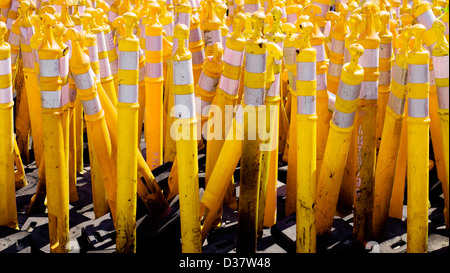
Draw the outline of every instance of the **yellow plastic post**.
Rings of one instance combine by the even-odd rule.
[[[364,77],[361,88],[355,122],[357,152],[356,157],[356,171],[354,211],[353,242],[353,246],[356,251],[360,251],[365,249],[365,244],[371,233],[373,209],[373,198],[374,194],[373,189],[374,183],[376,156],[376,120],[377,108],[379,67],[379,48],[380,40],[374,28],[374,16],[377,12],[377,6],[371,2],[366,2],[362,8],[365,19],[365,27],[359,37],[359,42],[364,48],[364,53],[360,59],[360,63],[364,70]]]
[[[56,21],[52,14],[43,14],[42,17],[44,34],[42,42],[38,50],[40,74],[40,82],[42,109],[43,128],[44,136],[44,153],[46,169],[46,177],[47,201],[49,224],[49,228],[50,248],[51,252],[68,252],[70,247],[69,242],[69,201],[68,182],[66,178],[66,170],[62,124],[61,85],[60,66],[60,59],[67,51],[63,52],[56,42],[54,36],[53,31]]]
[[[2,140],[0,143],[0,226],[6,226],[12,228],[18,228],[17,214],[15,192],[14,169],[14,144],[13,121],[13,98],[11,64],[11,46],[3,40],[7,30],[5,22],[0,22],[0,127],[0,137]]]
[[[244,93],[242,101],[244,109],[248,110],[247,115],[244,115],[244,138],[242,144],[240,182],[240,195],[238,217],[237,244],[236,253],[248,254],[256,252],[256,246],[258,219],[258,211],[261,163],[261,157],[259,127],[258,121],[255,125],[256,116],[261,111],[265,112],[263,105],[264,101],[266,69],[266,59],[267,41],[261,37],[263,24],[266,17],[262,12],[258,11],[252,14],[252,24],[254,28],[254,34],[246,41],[245,58]]]
[[[325,18],[326,13],[329,11],[330,3],[332,1],[328,0],[315,0],[311,1],[311,4],[316,5],[322,10],[320,12],[319,10],[319,15],[317,17],[317,21],[321,31],[324,31],[325,25],[326,25]]]
[[[244,3],[243,8],[244,8],[243,12],[246,13],[252,14],[255,12],[260,10],[261,5],[259,0],[243,0],[242,2]],[[271,10],[270,8],[269,12]]]
[[[177,39],[178,45],[177,50],[173,56],[173,85],[175,116],[177,119],[173,126],[176,132],[171,136],[176,138],[176,143],[178,163],[178,175],[183,179],[179,179],[180,213],[182,253],[201,253],[201,231],[200,222],[198,173],[197,144],[197,121],[195,115],[194,92],[192,65],[192,55],[185,46],[185,42],[188,38],[190,28],[182,24],[176,24],[174,31],[174,39]]]
[[[428,110],[429,81],[428,76],[429,52],[422,47],[422,38],[426,30],[425,26],[421,24],[415,24],[411,29],[411,33],[414,38],[414,47],[408,55],[408,115],[406,120],[408,125],[407,162],[407,226],[407,253],[422,253],[427,252],[428,242],[428,193],[429,171],[428,167],[429,163],[429,124],[430,122]]]
[[[214,8],[215,4],[216,4],[214,0],[205,0],[205,17],[202,22],[203,34],[205,42],[205,56],[207,57],[212,55],[214,46],[216,42],[221,42],[221,34],[220,30],[221,22],[217,16]]]
[[[215,12],[221,23],[220,27],[219,27],[221,35],[222,47],[225,48],[227,35],[228,35],[229,29],[226,23],[226,15],[228,8],[226,4],[224,3],[217,3],[214,9]]]
[[[317,121],[315,93],[316,83],[316,51],[311,45],[310,38],[313,28],[313,24],[309,22],[302,22],[299,43],[299,50],[297,54],[297,107],[296,120],[291,122],[297,122],[297,152],[300,156],[297,160],[297,186],[296,209],[296,253],[315,253],[316,249],[316,217],[315,213],[316,177],[316,125]]]
[[[411,8],[411,12],[416,22],[425,26],[426,30],[423,37],[424,42],[428,48],[431,53],[436,42],[436,37],[434,32],[431,28],[433,23],[436,19],[436,18],[432,10],[430,2],[421,0],[414,0]]]
[[[410,26],[405,26],[401,35],[403,40],[402,48],[397,53],[392,70],[392,84],[385,112],[385,118],[376,168],[374,191],[375,192],[374,199],[373,225],[372,232],[374,237],[378,238],[383,235],[389,214],[389,210],[397,164],[398,160],[401,134],[405,115],[404,111],[407,91],[407,83],[408,65],[407,61],[409,48],[408,47],[410,36]]]
[[[328,233],[331,229],[338,199],[342,180],[344,175],[346,160],[348,155],[354,124],[355,115],[357,108],[364,72],[363,68],[357,63],[365,49],[360,45],[354,42],[349,49],[349,53],[351,60],[342,67],[340,83],[336,98],[335,108],[332,119],[330,123],[330,129],[325,150],[324,160],[319,177],[316,194],[316,230],[318,235],[323,235]]]
[[[190,25],[189,46],[189,50],[192,54],[193,68],[194,85],[196,85],[199,81],[203,66],[203,63],[205,59],[205,53],[204,46],[205,44],[203,40],[200,21],[199,15],[199,11],[200,7],[198,1],[199,0],[191,0],[192,12],[190,19]]]
[[[298,18],[298,14],[300,14],[301,13],[302,5],[296,3],[292,0],[287,0],[286,2],[286,6],[285,11],[286,9],[286,15],[287,23],[290,23],[295,24]]]
[[[444,158],[446,169],[446,181],[441,180],[445,204],[444,213],[447,229],[449,225],[449,150],[449,120],[449,94],[447,91],[449,87],[449,75],[448,71],[449,53],[449,45],[444,35],[445,31],[445,25],[441,21],[437,20],[433,23],[432,28],[435,33],[437,39],[437,43],[433,49],[432,54],[434,69],[434,77],[437,91],[438,109],[442,138]]]
[[[170,42],[173,41],[173,32],[174,24],[173,17],[172,13],[167,10],[166,5],[166,1],[164,0],[158,0],[158,5],[159,3],[160,9],[159,20],[163,27],[164,33],[165,31],[165,36]]]
[[[8,30],[8,33],[5,34],[5,41],[8,41],[9,43],[9,36],[11,35],[12,25],[14,21],[18,18],[19,14],[18,10],[20,2],[19,0],[14,0],[10,1],[9,11],[7,13],[6,25]],[[13,55],[11,55],[11,59],[13,62]],[[12,49],[11,49],[12,51],[14,50]]]

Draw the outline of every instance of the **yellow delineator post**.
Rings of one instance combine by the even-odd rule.
[[[334,27],[330,32],[331,44],[329,55],[329,61],[327,73],[327,90],[336,95],[338,88],[341,69],[344,62],[345,40],[346,35],[349,33],[349,29],[347,25],[346,19],[348,12],[348,8],[346,4],[339,4],[339,19],[337,23]]]
[[[163,29],[165,33],[164,37],[166,37],[171,43],[173,40],[173,34],[174,22],[172,13],[167,10],[166,5],[166,1],[164,0],[158,0],[158,5],[159,3],[160,9],[159,20],[163,27]]]
[[[421,0],[414,0],[411,8],[411,12],[416,22],[425,26],[426,30],[423,37],[423,40],[427,47],[430,52],[432,51],[434,46],[436,42],[436,37],[434,32],[431,28],[433,23],[436,19],[436,18],[432,10],[430,2]]]
[[[12,0],[7,14],[6,24],[8,31],[9,32],[5,34],[5,41],[8,41],[9,43],[9,37],[12,33],[12,25],[14,21],[18,18],[19,14],[18,10],[20,3],[20,1],[18,0]],[[11,48],[11,60],[12,62],[14,57],[13,54],[13,48]]]
[[[199,5],[196,0],[191,0],[192,10],[192,14],[190,18],[190,23],[189,46],[189,50],[192,54],[194,85],[195,85],[199,82],[201,71],[202,73],[203,64],[205,57],[204,42],[202,36],[201,26],[199,16]]]
[[[171,136],[176,138],[176,142],[178,165],[178,173],[180,178],[179,183],[180,209],[181,235],[182,253],[200,253],[202,245],[201,240],[201,232],[199,202],[198,168],[197,149],[197,121],[195,115],[194,90],[192,70],[192,55],[185,46],[185,42],[188,38],[190,28],[182,24],[176,24],[174,31],[174,39],[177,39],[178,45],[177,50],[173,56],[173,86],[175,115],[177,119],[174,124],[175,130],[175,134]]]
[[[17,229],[18,225],[15,192],[14,167],[14,149],[13,116],[13,92],[12,88],[11,55],[11,46],[3,40],[7,31],[8,31],[5,22],[0,22],[0,137],[2,140],[0,143],[0,226],[5,226]]]
[[[225,48],[227,35],[228,35],[229,29],[226,23],[226,15],[228,8],[226,4],[224,3],[219,3],[215,6],[214,10],[216,14],[221,22],[221,24],[219,28],[221,33],[221,35],[222,47]]]
[[[66,170],[62,124],[61,85],[60,68],[59,70],[60,58],[68,52],[63,52],[56,42],[53,33],[53,28],[57,22],[51,14],[43,14],[42,16],[44,35],[42,42],[38,50],[40,75],[40,83],[44,140],[44,153],[46,169],[47,209],[48,207],[50,250],[52,252],[68,252],[69,248],[69,199],[68,182],[66,178]]]
[[[260,10],[261,5],[259,0],[243,0],[244,6],[243,5],[244,10],[244,14],[245,13],[253,14],[255,12]]]
[[[287,0],[286,2],[286,6],[285,11],[286,9],[286,15],[287,23],[291,23],[294,25],[298,18],[298,15],[301,11],[302,5],[296,3],[292,0]]]
[[[321,10],[320,12],[319,10],[319,15],[317,17],[317,21],[321,31],[323,32],[325,28],[326,23],[325,20],[325,16],[326,14],[329,10],[330,2],[332,1],[328,0],[314,0],[310,2],[312,3],[310,4],[317,5]]]
[[[380,39],[379,64],[379,70],[378,95],[378,106],[376,128],[376,133],[377,143],[376,147],[379,148],[384,124],[386,109],[386,105],[387,105],[391,87],[391,76],[392,64],[394,60],[393,53],[393,36],[391,32],[388,28],[390,13],[382,10],[379,15],[381,25],[381,29],[378,34]]]
[[[442,22],[444,23],[445,27],[444,35],[448,43],[449,42],[450,44],[449,37],[449,16],[450,12],[449,9],[449,1],[447,0],[446,3],[446,10],[442,16]]]
[[[323,235],[329,233],[331,229],[338,199],[342,180],[344,175],[346,161],[349,150],[357,107],[361,88],[361,84],[364,76],[364,70],[358,63],[359,58],[363,54],[364,49],[361,45],[354,43],[349,47],[350,62],[345,64],[342,68],[341,74],[341,78],[336,98],[335,108],[330,126],[330,130],[325,151],[324,160],[319,177],[316,194],[316,230],[318,235]]]
[[[262,12],[258,11],[253,13],[251,18],[254,29],[254,33],[246,42],[245,57],[244,94],[242,100],[242,105],[248,109],[247,115],[244,115],[244,138],[242,144],[240,182],[240,195],[238,216],[237,239],[236,251],[240,254],[248,254],[256,252],[257,231],[258,223],[258,211],[261,163],[260,133],[258,131],[259,125],[256,116],[265,117],[265,115],[261,115],[260,111],[265,112],[264,102],[266,67],[266,61],[267,41],[261,37],[265,16]]]
[[[375,238],[382,236],[385,230],[389,212],[397,162],[399,154],[400,142],[405,113],[404,111],[407,93],[408,55],[408,47],[410,36],[410,26],[406,26],[402,31],[403,45],[396,55],[395,62],[392,69],[392,85],[387,103],[382,136],[376,166],[374,192],[374,204],[372,233]]]
[[[163,83],[164,79],[163,74],[163,27],[159,21],[157,14],[160,10],[160,6],[153,2],[148,5],[148,20],[145,26],[146,46],[145,50],[146,70],[145,84],[146,94],[145,123],[146,155],[146,161],[150,168],[153,169],[163,164]]]
[[[364,69],[364,77],[361,88],[355,120],[356,140],[357,149],[356,162],[355,198],[354,205],[353,248],[357,251],[365,250],[365,244],[369,238],[372,226],[374,183],[376,156],[376,120],[377,108],[378,88],[379,46],[380,40],[374,28],[374,16],[377,11],[377,6],[370,2],[366,2],[362,8],[365,19],[365,27],[359,37],[358,41],[364,48],[364,52],[360,59],[360,64]]]
[[[297,180],[296,215],[296,253],[316,253],[316,217],[315,213],[316,181],[316,123],[317,122],[315,93],[316,83],[316,51],[311,45],[310,38],[313,28],[313,24],[309,22],[302,22],[299,44],[299,50],[297,54],[297,107],[296,120],[291,122],[297,122],[297,153],[299,157],[297,160]]]
[[[206,9],[205,12],[205,17],[202,23],[202,27],[205,44],[205,56],[207,57],[212,55],[214,46],[216,42],[222,42],[220,29],[221,23],[220,19],[217,16],[215,12],[214,7],[216,3],[215,0],[205,0]]]
[[[437,43],[433,49],[432,54],[434,70],[434,78],[437,90],[438,112],[442,137],[444,158],[446,169],[446,182],[441,180],[444,196],[445,205],[444,210],[444,215],[447,229],[449,225],[449,150],[449,116],[449,91],[448,93],[449,85],[449,45],[444,36],[445,26],[441,21],[437,20],[433,23],[432,28],[435,33],[437,39]]]
[[[136,250],[136,236],[137,178],[137,159],[138,135],[138,112],[139,106],[138,102],[139,82],[139,39],[133,33],[133,29],[138,25],[138,17],[132,12],[126,12],[121,16],[117,17],[114,22],[118,20],[122,19],[126,29],[126,33],[122,35],[119,41],[119,65],[118,78],[119,82],[117,124],[117,203],[116,226],[116,251],[119,253],[134,253]]]
[[[421,24],[416,24],[411,28],[411,32],[414,38],[414,47],[408,55],[408,115],[406,119],[408,124],[407,165],[407,253],[423,253],[427,252],[428,242],[428,214],[429,150],[429,124],[430,122],[428,110],[429,81],[428,77],[429,55],[428,51],[422,47],[422,37],[427,29]]]

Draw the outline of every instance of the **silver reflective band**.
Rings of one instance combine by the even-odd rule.
[[[337,96],[344,100],[348,101],[352,101],[358,98],[360,94],[361,86],[361,84],[355,85],[349,85],[341,81],[340,81],[337,93]]]
[[[9,102],[13,101],[13,97],[12,86],[6,88],[0,89],[0,104],[11,103]]]
[[[401,99],[396,96],[391,92],[390,92],[388,101],[387,106],[393,110],[393,112],[399,115],[400,115],[404,114],[405,104],[406,100],[404,99],[405,98]]]
[[[149,51],[162,51],[162,36],[147,36],[145,41],[146,43],[146,50]]]
[[[265,72],[266,66],[266,54],[254,54],[246,53],[245,64],[245,70],[252,73],[261,73]]]
[[[11,58],[8,58],[0,60],[0,75],[6,75],[11,73]]]
[[[316,77],[316,90],[320,91],[321,90],[327,90],[326,73],[322,73],[324,74],[317,74]]]
[[[396,82],[401,85],[407,85],[408,77],[408,70],[400,67],[396,64],[394,64],[392,68],[392,79]]]
[[[437,87],[438,106],[439,109],[449,109],[449,86],[444,86],[446,87]]]
[[[93,87],[95,83],[94,80],[94,74],[91,68],[89,71],[83,74],[77,75],[78,74],[73,74],[75,83],[77,88],[82,90],[87,89]]]
[[[225,92],[230,95],[236,95],[238,91],[240,81],[227,78],[223,74],[219,82],[219,88]]]
[[[433,60],[434,74],[435,78],[441,79],[442,78],[449,78],[449,55],[444,55],[446,56],[438,56],[440,57],[433,56]]]
[[[345,46],[345,41],[342,41],[332,38],[331,51],[338,54],[344,54]]]
[[[204,38],[205,46],[215,46],[213,45],[217,42],[221,42],[221,36],[220,29],[216,29],[218,30],[208,31],[204,31]]]
[[[173,61],[173,73],[174,85],[185,85],[192,84],[193,82],[193,78],[192,61],[190,58],[189,60],[181,61]]]
[[[96,96],[96,97],[90,100],[84,101],[85,100],[81,100],[83,107],[83,109],[87,116],[88,115],[92,115],[97,113],[102,109],[98,96]]]
[[[119,51],[119,69],[128,70],[136,70],[139,66],[139,55],[137,51]]]
[[[408,65],[408,77],[409,83],[428,83],[429,81],[428,77],[429,75],[429,65],[427,64],[424,64],[420,65]]]
[[[119,84],[118,93],[118,102],[127,103],[137,103],[138,101],[138,92],[139,88],[138,85],[131,85]]]
[[[42,108],[59,108],[62,106],[61,103],[61,90],[53,91],[42,91],[41,89],[41,102]]]
[[[258,106],[264,104],[264,88],[250,88],[245,86],[244,89],[244,103],[247,105],[254,106]]]
[[[423,25],[424,25],[427,30],[431,28],[433,23],[436,19],[436,18],[434,15],[434,14],[430,8],[428,11],[426,11],[420,15],[415,18],[417,21],[419,23]]]
[[[315,114],[316,112],[316,96],[297,96],[297,114],[301,114],[306,115]]]
[[[428,98],[422,99],[414,99],[408,98],[408,116],[411,117],[416,117],[420,118],[424,117],[428,117],[429,113],[429,105]]]
[[[321,45],[313,46],[314,49],[316,49],[316,62],[318,62],[325,61],[326,59],[325,53],[325,49],[324,44],[319,44]]]
[[[316,63],[314,62],[297,62],[297,80],[304,81],[311,81],[316,79]]]
[[[380,44],[379,58],[391,58],[392,54],[392,43],[388,43],[384,44]]]
[[[88,53],[90,60],[91,63],[94,62],[98,61],[98,51],[96,46],[90,46],[92,47],[87,47],[89,54]]]
[[[376,49],[365,49],[363,54],[360,58],[359,61],[359,65],[360,65],[364,68],[374,68],[379,67],[379,50],[378,48]]]
[[[287,65],[289,65],[294,64],[295,60],[296,52],[296,48],[294,47],[285,47],[283,48],[283,52],[284,56],[283,57],[286,64]]]
[[[341,128],[347,128],[353,125],[355,114],[356,112],[349,113],[345,113],[341,112],[337,109],[334,109],[332,120],[333,124]]]
[[[59,64],[59,59],[55,59],[51,60],[40,59],[39,62],[40,76],[43,77],[56,77],[60,75]]]
[[[242,51],[236,51],[227,47],[225,48],[224,61],[228,64],[234,66],[241,66],[243,62],[244,52]]]
[[[196,117],[195,116],[195,106],[194,95],[192,94],[186,94],[184,95],[174,95],[174,105],[175,117],[179,119],[183,119]]]
[[[336,77],[340,77],[343,64],[338,64],[334,63],[330,60],[328,67],[328,69],[327,74]]]
[[[161,63],[146,63],[146,69],[145,67],[146,75],[149,78],[159,78],[163,76],[163,64]]]
[[[212,78],[204,74],[202,70],[199,78],[198,85],[204,90],[209,92],[213,92],[216,90],[219,80],[219,78]]]
[[[363,81],[361,84],[360,97],[358,98],[363,99],[377,99],[378,97],[378,81],[373,81],[367,82],[369,81]]]
[[[391,82],[391,70],[387,70],[389,71],[380,71],[379,74],[379,85],[389,85]]]

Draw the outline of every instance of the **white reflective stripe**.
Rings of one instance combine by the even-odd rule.
[[[328,67],[328,69],[327,74],[328,74],[335,77],[340,77],[343,64],[337,64],[333,62],[330,60]]]
[[[136,103],[138,102],[138,98],[139,86],[137,85],[131,85],[119,84],[118,91],[118,102],[127,103]]]
[[[221,36],[222,44],[222,48],[225,48],[226,46],[226,40],[227,36],[225,35],[226,36]]]
[[[413,117],[428,117],[429,113],[429,103],[428,98],[422,99],[414,99],[408,98],[408,116]]]
[[[98,61],[98,53],[97,46],[93,46],[89,47],[85,47],[88,49],[90,61],[92,63]]]
[[[196,52],[191,52],[192,54],[192,63],[195,64],[202,64],[205,58],[205,55],[204,50],[200,50]]]
[[[139,68],[139,74],[138,81],[141,82],[145,80],[145,74],[146,72],[145,65]]]
[[[69,85],[68,83],[62,86],[61,87],[61,105],[64,106],[68,104],[70,100]]]
[[[118,14],[110,10],[108,14],[108,20],[109,22],[113,22],[114,20],[118,15]],[[82,10],[79,10],[79,14],[82,14],[81,11]],[[81,9],[81,6],[80,7]]]
[[[439,109],[449,109],[449,86],[444,86],[446,87],[435,87],[437,88],[438,106]]]
[[[431,8],[415,18],[417,21],[419,23],[423,25],[424,25],[427,30],[431,28],[433,23],[436,19],[436,18]]]
[[[148,51],[162,51],[162,36],[158,35],[159,36],[146,36],[145,43],[147,52]]]
[[[60,71],[60,75],[61,77],[65,77],[68,76],[69,72],[69,60],[68,55],[65,56],[59,59],[60,61],[60,68],[59,66]]]
[[[24,68],[29,68],[33,69],[34,68],[33,53],[31,52],[26,52],[22,51],[22,55],[23,65]]]
[[[316,62],[318,62],[325,61],[326,59],[325,53],[325,49],[324,44],[319,44],[321,45],[314,46],[312,47],[316,49]]]
[[[210,101],[205,101],[203,100],[199,97],[195,97],[195,108],[197,115],[201,115],[204,117],[209,117],[209,108],[212,102]]]
[[[320,17],[324,17],[327,11],[328,13],[329,9],[329,4],[324,4],[313,1],[313,4],[319,6],[321,9]]]
[[[97,46],[98,52],[102,52],[107,51],[106,45],[105,36],[103,32],[104,31],[100,31],[100,32],[96,34],[97,44]]]
[[[230,79],[226,77],[223,75],[221,75],[221,78],[219,82],[219,88],[229,95],[236,95],[238,91],[240,81],[238,80]]]
[[[77,90],[75,89],[71,89],[69,86],[69,100],[71,103],[75,102],[77,94]]]
[[[161,63],[146,63],[146,76],[149,78],[159,78],[163,76],[163,64]]]
[[[16,64],[17,60],[18,53],[15,53],[11,52],[11,59],[10,57],[11,61],[12,64]]]
[[[0,89],[0,104],[11,103],[9,102],[13,101],[13,95],[12,86],[9,87]]]
[[[166,33],[166,36],[173,36],[174,23],[172,22],[166,25],[163,25],[163,29]]]
[[[8,41],[8,42],[10,45],[14,45],[19,46],[20,44],[20,35],[15,33],[11,31],[10,30],[10,35]]]
[[[105,40],[106,50],[109,51],[113,49],[115,49],[114,38],[111,30],[110,32],[105,35]]]
[[[344,62],[343,62],[344,64],[350,62],[351,60],[351,55],[350,55],[348,50],[346,47],[344,50]]]
[[[388,43],[384,44],[380,44],[379,58],[391,58],[392,56],[392,43]]]
[[[408,70],[400,67],[395,63],[394,64],[392,68],[392,79],[396,82],[401,85],[407,85],[408,79]]]
[[[389,85],[391,82],[391,70],[387,71],[380,71],[379,74],[379,85]]]
[[[361,84],[360,99],[377,99],[378,97],[378,81],[363,81]]]
[[[360,94],[361,86],[361,84],[355,85],[349,85],[341,81],[340,81],[337,93],[337,96],[344,100],[348,101],[352,101],[358,98]]]
[[[213,45],[217,42],[221,42],[221,34],[220,29],[216,29],[218,30],[208,31],[204,31],[204,38],[205,46],[215,46]]]
[[[73,74],[75,83],[77,88],[78,89],[82,90],[87,89],[93,87],[95,83],[94,80],[94,74],[91,68],[89,71],[83,74],[77,75],[78,74]]]
[[[219,78],[212,78],[204,74],[202,70],[201,73],[199,77],[198,84],[203,90],[207,91],[212,92],[216,91],[219,80]]]
[[[136,51],[119,51],[119,69],[128,70],[135,70],[139,68],[139,53]]]
[[[316,77],[316,90],[318,91],[323,90],[327,90],[327,86],[326,73],[322,73],[324,74],[317,74]]]
[[[101,78],[105,78],[111,76],[111,72],[110,65],[108,58],[104,58],[99,60],[100,76]]]
[[[181,61],[173,61],[173,84],[176,85],[186,85],[191,84],[195,81],[193,81],[193,76],[192,61],[190,58],[189,60]]]
[[[364,68],[370,68],[379,67],[379,50],[378,48],[376,49],[365,49],[363,54],[360,58],[359,61],[359,65],[360,65]]]
[[[194,94],[187,94],[183,95],[174,95],[174,107],[175,117],[179,119],[194,118],[196,115],[195,111],[195,107]]]
[[[316,79],[316,63],[314,62],[297,62],[297,80],[304,81],[311,81]]]
[[[405,99],[401,99],[396,96],[391,92],[390,92],[388,101],[387,106],[391,108],[396,114],[400,115],[404,114],[405,103],[406,101]]]
[[[81,101],[83,108],[84,111],[86,115],[92,115],[97,113],[102,110],[101,104],[99,99],[96,95],[93,99],[89,100],[81,100]]]
[[[0,75],[6,75],[11,73],[11,58],[8,58],[0,60]]]
[[[266,68],[266,54],[255,54],[247,53],[246,51],[245,64],[245,70],[252,73],[261,73],[265,72]]]
[[[333,124],[341,128],[347,128],[353,125],[356,112],[348,113],[344,113],[335,108],[333,112],[332,120]]]
[[[435,79],[434,81],[435,75],[434,77],[434,72],[433,70],[429,70],[429,77],[428,75],[429,81],[429,86],[434,86],[435,84]]]
[[[196,42],[202,39],[202,35],[201,31],[199,27],[192,29],[190,29],[189,42]]]
[[[447,21],[445,24],[444,22],[445,28],[444,35],[449,35],[449,24]]]
[[[234,66],[242,66],[244,55],[244,51],[237,51],[227,47],[225,48],[224,61],[228,64]]]
[[[41,90],[41,104],[42,108],[59,108],[62,106],[61,103],[61,90],[53,91],[45,91]]]
[[[256,106],[263,105],[264,103],[264,88],[250,88],[245,86],[244,89],[244,103],[247,105]]]
[[[345,46],[345,41],[342,41],[332,38],[331,49],[332,52],[339,54],[344,54]]]
[[[188,13],[180,12],[182,13],[178,13],[177,17],[175,19],[175,25],[178,24],[185,24],[189,29],[190,27],[190,14]]]
[[[243,125],[243,108],[241,104],[239,104],[235,114],[235,119],[238,124]]]
[[[110,65],[111,73],[112,75],[116,75],[118,72],[118,59],[115,59],[117,60],[111,62],[110,60]]]
[[[283,57],[286,64],[287,65],[289,65],[294,64],[296,55],[296,48],[294,47],[285,47],[283,48],[283,52],[284,56]]]
[[[43,77],[55,77],[60,75],[59,64],[59,59],[47,60],[40,59],[39,62],[40,76]]]
[[[274,81],[271,85],[269,89],[267,90],[266,95],[268,97],[272,97],[281,95],[280,94],[280,75],[281,74],[277,73],[275,74],[274,75]]]
[[[315,114],[316,112],[316,96],[297,96],[297,114],[302,114],[306,115]]]
[[[437,57],[433,56],[433,60],[434,74],[435,78],[440,79],[445,78],[449,78],[449,55],[445,55],[447,56],[439,56]]]
[[[26,27],[20,27],[20,35],[21,37],[20,41],[22,44],[26,44],[28,45],[30,44],[30,40],[32,36],[34,33],[34,28],[32,27],[24,28]]]
[[[427,64],[424,64],[420,65],[408,65],[408,77],[409,83],[428,83],[429,81],[428,76],[429,78],[429,65]]]
[[[244,4],[244,13],[253,13],[259,10],[260,4],[258,3],[256,4]]]

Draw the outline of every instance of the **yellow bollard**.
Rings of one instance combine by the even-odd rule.
[[[398,162],[401,134],[405,115],[404,110],[407,91],[407,83],[408,65],[407,61],[409,48],[408,50],[409,40],[411,36],[409,26],[403,28],[402,36],[403,44],[396,55],[395,62],[392,69],[392,84],[386,108],[385,118],[376,168],[374,191],[374,205],[372,233],[375,238],[379,238],[384,233],[389,214],[389,210],[393,188],[397,162]]]
[[[59,66],[60,58],[67,54],[67,50],[63,52],[56,42],[53,33],[53,28],[57,22],[51,14],[43,14],[42,17],[44,34],[42,42],[38,50],[40,74],[40,82],[44,139],[44,153],[46,169],[46,173],[47,205],[48,209],[50,248],[51,252],[69,252],[69,201],[68,182],[66,179],[66,170],[62,124],[61,85],[61,80]]]
[[[5,22],[0,22],[0,127],[0,139],[3,139],[0,143],[0,226],[5,226],[17,229],[18,225],[15,192],[14,169],[14,144],[13,121],[13,92],[12,87],[11,58],[11,46],[3,40],[7,30]]]
[[[431,28],[433,23],[436,19],[436,18],[432,10],[430,2],[421,0],[414,0],[411,8],[411,12],[416,22],[425,26],[426,30],[423,37],[424,42],[428,48],[431,53],[436,42],[436,37],[434,32]]]
[[[212,55],[214,46],[216,42],[222,43],[221,38],[221,34],[220,30],[221,22],[217,16],[214,8],[215,4],[215,0],[205,0],[206,9],[205,10],[205,17],[202,23],[203,33],[205,44],[205,56],[207,57]]]
[[[216,14],[221,22],[221,24],[219,28],[220,30],[221,35],[222,47],[225,48],[227,35],[228,35],[229,29],[227,25],[226,24],[226,15],[228,8],[226,4],[224,3],[217,3],[214,9]]]
[[[189,50],[192,54],[193,68],[194,86],[199,82],[200,75],[202,71],[203,63],[205,59],[204,42],[202,36],[201,26],[199,16],[199,4],[196,2],[199,0],[191,0],[192,10],[192,14],[190,18],[190,25],[189,46]]]
[[[134,253],[136,250],[136,213],[137,201],[136,197],[137,187],[137,159],[138,135],[138,112],[139,106],[138,102],[139,82],[139,39],[133,35],[133,29],[137,27],[138,23],[138,17],[132,12],[126,12],[121,16],[117,17],[114,22],[118,20],[122,19],[126,30],[125,34],[120,37],[119,44],[119,63],[118,80],[119,84],[118,99],[117,130],[117,201],[116,228],[116,251],[119,253]]]
[[[244,138],[242,144],[240,182],[240,196],[238,216],[237,243],[236,253],[248,254],[256,252],[257,229],[258,223],[258,208],[261,164],[260,135],[258,135],[259,126],[258,122],[255,123],[257,113],[261,117],[260,112],[265,113],[265,107],[262,107],[264,101],[266,69],[266,55],[267,41],[261,37],[263,24],[266,17],[262,12],[258,11],[253,13],[251,18],[254,29],[253,35],[246,41],[245,58],[244,93],[242,103],[247,113],[244,117]]]
[[[315,0],[311,1],[311,4],[316,5],[320,8],[319,14],[317,17],[317,21],[321,31],[323,32],[326,24],[325,20],[325,16],[328,11],[329,11],[330,3],[332,1],[328,0]]]
[[[9,37],[12,33],[12,25],[14,21],[18,18],[19,14],[18,10],[20,3],[20,1],[18,0],[11,0],[10,3],[9,11],[7,13],[6,25],[8,30],[9,30],[8,33],[5,34],[5,41],[8,41],[9,43]],[[13,61],[13,55],[11,55],[11,61]],[[12,49],[11,49],[12,51],[14,50]]]
[[[261,6],[260,5],[260,1],[258,0],[243,0],[244,6],[242,7],[244,8],[243,12],[246,13],[252,14],[257,11],[259,11]]]
[[[173,33],[174,23],[172,13],[167,10],[166,5],[166,1],[164,0],[158,0],[158,5],[159,3],[160,9],[159,20],[163,27],[163,29],[165,33],[165,37],[171,42],[173,41]]]
[[[434,69],[435,82],[437,90],[438,110],[443,147],[444,159],[446,170],[446,181],[441,181],[444,195],[445,206],[444,211],[444,215],[447,228],[449,225],[449,149],[449,131],[448,127],[449,121],[448,122],[449,110],[449,95],[447,91],[449,87],[448,58],[449,60],[449,47],[448,43],[445,39],[444,32],[445,34],[445,25],[441,21],[437,20],[433,23],[432,28],[435,33],[437,39],[437,43],[433,49],[432,54]]]
[[[297,122],[297,154],[300,155],[297,161],[297,186],[296,209],[296,253],[316,253],[316,217],[315,212],[316,178],[316,125],[317,121],[315,92],[316,82],[316,51],[311,45],[310,38],[313,28],[313,24],[309,22],[303,22],[300,24],[301,30],[299,41],[299,50],[297,54],[297,107],[296,120],[291,122]]]
[[[295,3],[293,0],[287,0],[286,3],[286,15],[287,23],[295,24],[298,18],[298,14],[302,13],[301,12],[302,6],[303,5]]]
[[[411,32],[414,38],[414,47],[408,55],[408,111],[407,122],[408,126],[407,161],[407,194],[408,199],[407,208],[407,253],[422,253],[427,252],[428,232],[428,192],[429,172],[428,168],[429,162],[429,124],[430,122],[428,110],[429,81],[428,76],[429,52],[422,47],[422,37],[427,29],[421,24],[416,24],[411,28]]]
[[[197,128],[197,121],[195,117],[194,90],[192,70],[192,56],[185,46],[185,42],[188,38],[190,28],[182,24],[176,24],[174,31],[174,39],[177,39],[178,45],[177,50],[173,56],[173,86],[175,115],[177,119],[174,124],[175,133],[170,136],[176,138],[176,143],[178,163],[178,176],[184,178],[179,180],[180,212],[182,251],[184,253],[197,253],[201,252],[201,242],[199,208],[198,162],[197,155]]]
[[[324,161],[321,169],[317,186],[316,197],[316,230],[318,235],[323,235],[329,233],[331,229],[338,199],[341,185],[345,170],[345,165],[349,150],[358,102],[358,98],[360,94],[361,84],[364,76],[364,72],[362,68],[358,63],[359,58],[363,54],[364,49],[361,45],[354,43],[349,47],[350,62],[345,64],[342,68],[341,74],[341,78],[336,98],[335,108],[332,119],[330,123],[330,129],[325,150]]]

